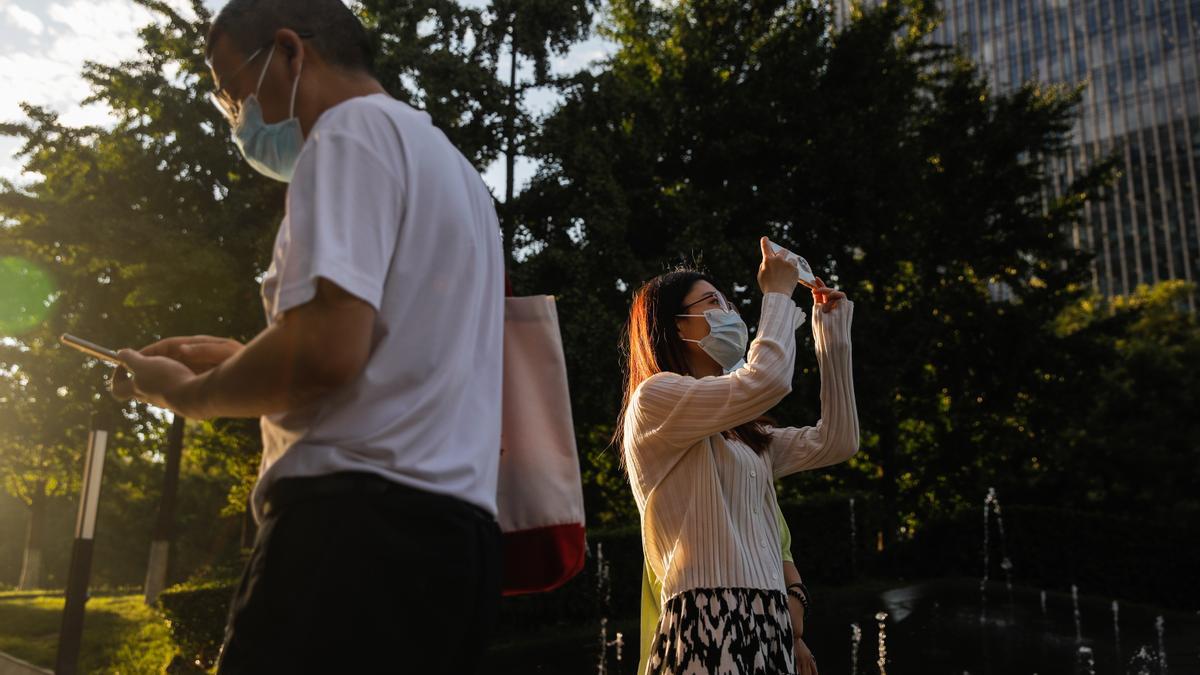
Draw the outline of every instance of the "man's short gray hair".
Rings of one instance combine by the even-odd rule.
[[[283,28],[310,34],[312,47],[329,64],[349,70],[373,72],[373,53],[370,39],[365,28],[353,11],[340,0],[231,0],[220,11],[213,21],[208,33],[205,58],[210,58],[214,44],[222,35],[231,40],[234,46],[247,56],[272,41],[276,31]]]

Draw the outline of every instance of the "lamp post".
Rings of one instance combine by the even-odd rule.
[[[166,584],[168,573],[171,544],[174,537],[175,517],[185,419],[176,413],[168,434],[166,459],[162,495],[160,501],[158,514],[152,536],[151,547],[144,592],[145,603],[149,606],[153,606]]]
[[[78,671],[85,606],[93,551],[93,543],[107,442],[111,427],[110,418],[102,412],[92,412],[82,487],[69,573],[55,669],[56,675],[75,675]]]

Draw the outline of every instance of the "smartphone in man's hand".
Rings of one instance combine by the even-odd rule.
[[[118,366],[124,365],[118,358],[116,351],[104,347],[97,344],[69,334],[63,334],[59,337],[61,343],[95,358],[112,364]]]

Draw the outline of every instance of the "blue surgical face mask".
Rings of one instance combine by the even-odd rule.
[[[694,342],[729,374],[743,365],[748,342],[748,329],[740,315],[731,309],[708,309],[703,315],[681,314],[677,317],[692,317],[705,318],[709,325],[710,334],[699,340],[681,338],[687,342]]]
[[[299,121],[294,114],[295,100],[299,82],[299,72],[293,85],[288,119],[268,125],[263,120],[261,107],[257,98],[275,49],[273,44],[256,87],[256,92],[247,98],[241,105],[238,117],[233,126],[233,139],[251,166],[264,175],[282,182],[290,182],[304,139]]]

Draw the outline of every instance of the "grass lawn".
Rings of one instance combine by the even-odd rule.
[[[161,673],[177,652],[171,640],[167,623],[156,611],[145,606],[141,594],[93,596],[87,603],[79,671],[89,673],[119,673],[123,675]],[[0,596],[0,651],[51,670],[55,660],[64,599],[59,593],[2,592]]]

